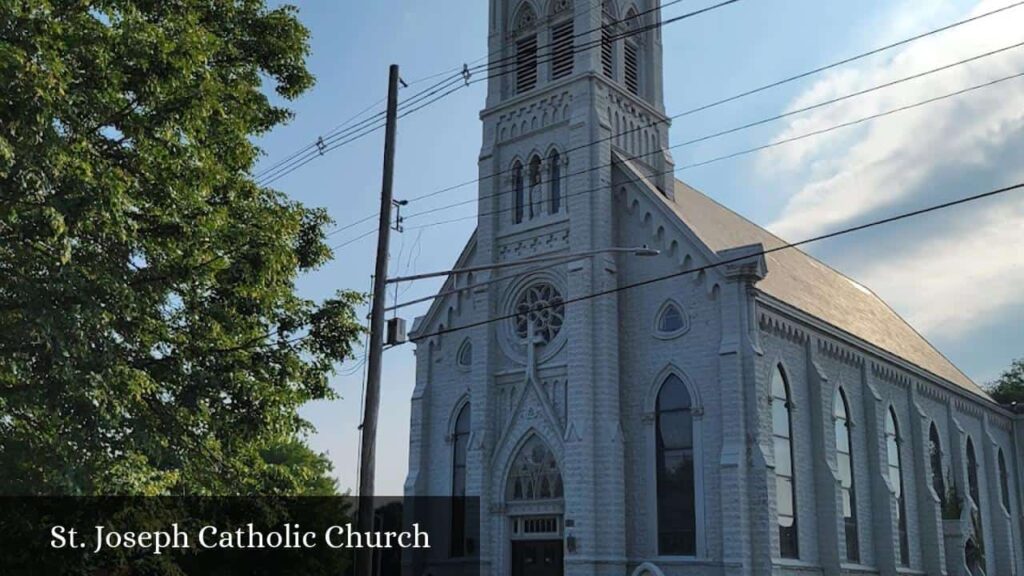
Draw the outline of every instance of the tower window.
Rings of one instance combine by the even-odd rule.
[[[529,210],[528,215],[530,219],[536,218],[542,215],[542,198],[541,183],[542,179],[541,168],[541,160],[539,156],[534,155],[530,160],[529,169]]]
[[[513,191],[514,195],[513,204],[513,222],[517,224],[523,222],[524,208],[524,189],[523,172],[521,164],[517,162],[513,167]]]
[[[550,212],[554,214],[559,212],[561,201],[561,162],[559,153],[553,150],[549,156],[550,192]]]
[[[536,35],[532,35],[519,40],[516,44],[516,93],[522,93],[531,90],[536,86],[537,80],[537,39]]]
[[[639,94],[638,51],[637,45],[632,40],[627,40],[624,44],[623,48],[624,52],[623,54],[624,58],[623,62],[624,80],[626,86],[629,91],[634,94]]]
[[[554,26],[551,31],[552,56],[551,61],[551,79],[558,79],[572,74],[574,61],[574,23],[571,19]]]
[[[613,32],[611,28],[611,23],[606,22],[602,28],[601,33],[601,57],[603,74],[609,78],[613,78],[614,74],[613,61]]]

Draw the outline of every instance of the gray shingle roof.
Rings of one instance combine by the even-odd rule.
[[[862,340],[872,344],[968,391],[989,398],[988,394],[955,366],[871,290],[797,249],[793,248],[766,254],[768,273],[757,285],[758,289],[769,296],[786,303]],[[717,251],[757,243],[768,249],[786,244],[783,240],[680,181],[675,182],[675,201],[655,193],[710,249]]]

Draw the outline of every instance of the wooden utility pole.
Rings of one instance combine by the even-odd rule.
[[[359,477],[359,503],[357,521],[358,530],[364,534],[374,530],[374,510],[375,454],[384,336],[388,256],[391,225],[392,193],[397,113],[397,98],[399,78],[399,65],[392,64],[389,71],[389,76],[381,200],[378,237],[371,316],[366,389],[362,429]],[[355,576],[372,576],[373,566],[372,560],[373,548],[361,548],[356,550]]]

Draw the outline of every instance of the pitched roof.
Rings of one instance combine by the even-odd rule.
[[[988,394],[954,365],[872,291],[796,248],[791,248],[766,254],[768,273],[756,286],[762,292],[917,366],[970,392],[989,399]],[[717,252],[760,242],[766,249],[786,245],[785,241],[723,206],[686,184],[676,180],[674,201],[659,193],[651,194],[663,201],[708,247]]]

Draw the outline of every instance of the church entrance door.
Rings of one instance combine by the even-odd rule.
[[[563,541],[559,540],[521,540],[512,542],[512,576],[563,576]]]

